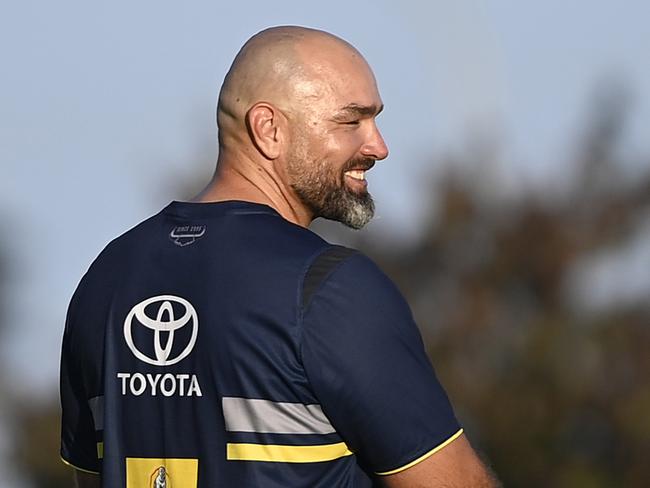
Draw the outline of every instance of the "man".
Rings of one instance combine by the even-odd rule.
[[[364,226],[374,213],[364,174],[389,153],[374,121],[383,107],[371,69],[357,50],[344,41],[324,32],[298,27],[276,27],[257,33],[241,49],[224,81],[218,102],[219,156],[214,179],[193,202],[175,202],[108,245],[83,278],[71,302],[63,341],[61,387],[63,411],[62,458],[77,469],[79,486],[135,487],[366,487],[383,483],[390,487],[492,487],[496,484],[472,450],[426,357],[421,339],[405,302],[390,280],[368,259],[354,250],[330,245],[305,228],[317,217],[337,220],[355,229]]]

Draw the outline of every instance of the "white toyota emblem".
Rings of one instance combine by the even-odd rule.
[[[135,356],[146,363],[158,366],[174,365],[190,354],[195,344],[198,332],[198,318],[194,307],[185,299],[171,295],[160,295],[145,300],[134,306],[128,314],[124,323],[124,336],[127,344]],[[142,325],[154,331],[153,339],[155,358],[151,358],[138,350],[134,343],[132,334],[133,318]],[[184,350],[177,357],[170,358],[173,344],[175,331],[191,323],[192,330],[190,339]],[[145,310],[149,305],[160,303],[155,318],[148,316]],[[173,303],[181,305],[184,309],[183,315],[179,318],[175,318]],[[161,332],[168,332],[166,342],[163,347],[161,341]]]

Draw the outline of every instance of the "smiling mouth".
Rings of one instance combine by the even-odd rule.
[[[367,193],[368,183],[365,178],[366,169],[355,169],[344,172],[344,183],[348,190],[354,193],[360,194]]]
[[[351,180],[350,182],[357,186],[367,186],[367,182],[365,176],[366,172],[371,169],[375,165],[375,161],[371,159],[366,159],[362,160],[357,160],[352,168],[344,172],[344,176]]]
[[[344,174],[349,177],[359,181],[365,181],[365,174],[366,170],[358,169],[354,169],[352,170],[346,171]]]

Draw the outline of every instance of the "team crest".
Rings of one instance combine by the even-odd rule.
[[[165,467],[164,466],[160,466],[152,473],[151,478],[152,481],[149,488],[172,488],[171,482],[169,476]]]
[[[198,488],[198,459],[184,458],[186,459],[172,458],[126,458],[126,488]]]

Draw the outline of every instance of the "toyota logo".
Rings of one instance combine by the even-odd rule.
[[[185,299],[171,295],[160,295],[145,300],[134,306],[126,317],[124,324],[124,335],[126,342],[130,349],[137,358],[149,364],[159,366],[174,365],[190,354],[195,344],[198,332],[198,318],[194,307]],[[132,330],[134,319],[141,325],[154,331],[153,340],[155,358],[150,357],[141,352],[134,344]],[[175,357],[170,358],[174,341],[174,332],[190,323],[192,328],[190,340],[184,350]],[[176,318],[173,304],[179,304],[184,310],[181,317]],[[162,343],[161,332],[167,333],[167,340]],[[150,306],[148,311],[155,313],[155,318],[147,314],[147,306]],[[149,305],[159,304],[157,308]]]

